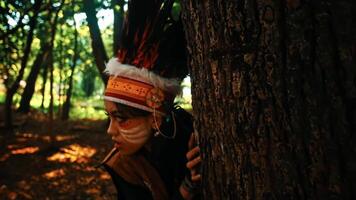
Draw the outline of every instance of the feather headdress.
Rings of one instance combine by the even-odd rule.
[[[111,59],[107,64],[105,72],[110,76],[104,98],[111,101],[121,103],[151,112],[157,108],[158,112],[164,113],[163,104],[172,104],[175,96],[180,92],[180,84],[188,72],[186,61],[185,42],[181,21],[175,21],[171,15],[174,0],[132,0],[128,2],[128,9],[123,26],[120,42],[120,46],[116,57]]]

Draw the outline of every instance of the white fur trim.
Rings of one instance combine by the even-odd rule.
[[[159,114],[164,115],[165,115],[164,113],[158,110],[156,110],[154,111],[152,108],[139,104],[125,100],[109,96],[105,96],[104,94],[104,99],[110,101],[123,104],[129,106],[143,110],[150,112],[155,112]]]
[[[180,83],[179,79],[172,79],[164,78],[144,68],[138,68],[132,65],[124,64],[120,63],[117,58],[111,58],[107,64],[106,63],[106,68],[103,73],[105,73],[112,76],[121,76],[133,79],[140,81],[145,82],[161,89],[174,95],[180,94],[181,90]]]

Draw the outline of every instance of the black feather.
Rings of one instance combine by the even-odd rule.
[[[118,57],[121,63],[134,65],[139,68],[146,68],[163,77],[170,78],[176,78],[183,79],[188,73],[186,58],[185,42],[183,28],[181,21],[174,21],[171,15],[174,0],[132,0],[128,2],[128,11],[126,15],[123,30],[120,40],[120,48],[118,53]]]

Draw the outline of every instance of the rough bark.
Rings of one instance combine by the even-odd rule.
[[[83,8],[86,14],[87,18],[87,20],[90,32],[92,48],[94,57],[95,59],[96,65],[103,81],[106,85],[107,79],[107,77],[102,73],[105,69],[105,65],[108,61],[108,57],[105,48],[101,35],[96,16],[95,5],[93,0],[84,0],[83,3]]]
[[[19,72],[17,77],[13,83],[8,89],[6,92],[5,105],[5,127],[9,129],[12,127],[12,108],[11,108],[13,100],[13,97],[17,91],[20,85],[20,81],[22,80],[27,63],[29,56],[33,39],[34,29],[36,28],[38,12],[39,12],[41,6],[42,0],[38,0],[34,2],[33,11],[33,15],[30,19],[29,24],[29,31],[27,36],[26,43],[24,50],[23,56],[21,60],[21,64]]]
[[[191,70],[193,109],[203,160],[203,197],[207,199],[356,199],[356,167],[355,108],[356,92],[355,82],[356,72],[355,65],[356,47],[355,4],[351,0],[337,1],[301,1],[297,0],[277,1],[268,0],[222,1],[184,1],[182,3],[183,20],[187,39]]]

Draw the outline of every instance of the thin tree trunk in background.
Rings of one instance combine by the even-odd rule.
[[[54,19],[54,20],[51,24],[50,28],[51,32],[47,32],[52,35],[51,36],[49,42],[47,38],[43,38],[41,39],[45,41],[45,44],[43,44],[38,56],[35,61],[32,68],[30,73],[26,81],[26,86],[21,98],[20,106],[18,110],[19,112],[28,113],[30,110],[30,104],[35,88],[38,75],[40,71],[40,68],[43,67],[43,62],[48,59],[48,55],[50,51],[53,51],[55,37],[56,35],[56,30],[58,14],[58,10]],[[48,18],[51,19],[52,12],[51,8],[48,13]]]
[[[79,56],[78,47],[78,32],[76,26],[76,22],[73,14],[74,26],[75,31],[74,36],[74,50],[73,48],[74,53],[72,61],[71,70],[71,72],[68,83],[69,83],[69,87],[67,90],[66,100],[63,106],[62,119],[63,120],[68,120],[69,116],[70,107],[71,103],[72,90],[73,86],[73,79],[74,73],[76,66],[77,61]]]
[[[26,80],[26,86],[22,95],[19,108],[18,108],[17,112],[28,113],[30,110],[30,102],[34,93],[35,88],[35,84],[39,73],[44,60],[46,60],[48,55],[48,51],[50,48],[48,44],[44,44],[37,55],[37,56],[34,62],[29,75]]]
[[[53,86],[54,82],[53,71],[54,71],[53,64],[53,51],[50,51],[49,65],[48,64],[50,76],[50,96],[49,111],[49,115],[50,123],[52,123],[54,118],[53,116],[54,110],[54,101]]]
[[[62,71],[63,71],[63,67],[60,66],[59,69],[59,75],[58,92],[58,106],[57,115],[59,119],[62,115],[62,94],[63,94],[62,92],[64,88],[63,87],[64,84]]]
[[[59,10],[57,10],[54,19],[51,23],[51,28],[50,26],[51,33],[50,42],[46,37],[41,39],[45,41],[45,44],[40,45],[42,46],[34,63],[30,73],[26,81],[26,86],[22,95],[20,106],[18,110],[19,112],[28,113],[30,110],[30,102],[33,96],[38,75],[40,71],[40,69],[43,65],[43,61],[47,59],[49,59],[48,58],[49,51],[53,50],[54,44],[57,22]],[[50,21],[51,17],[52,10],[49,10],[48,15]]]
[[[17,77],[14,82],[11,86],[7,91],[6,93],[5,104],[5,127],[9,129],[11,129],[12,125],[12,108],[11,108],[13,101],[13,97],[17,91],[20,85],[20,81],[22,80],[27,63],[30,52],[33,39],[34,31],[35,27],[36,28],[38,12],[41,6],[42,0],[36,0],[34,4],[33,11],[33,15],[30,19],[29,26],[29,30],[26,41],[26,44],[21,62],[21,66]]]
[[[49,65],[50,73],[50,98],[49,111],[49,115],[51,126],[52,128],[52,125],[54,117],[54,96],[53,91],[54,79],[53,75],[54,71],[53,48],[53,44],[52,42],[52,46],[50,53]],[[54,42],[58,17],[59,12],[64,4],[64,0],[62,0],[60,6],[56,11],[55,17],[52,26],[52,35],[51,37],[53,42]]]
[[[355,3],[350,0],[316,2],[295,0],[285,1],[267,1],[263,0],[247,1],[191,1],[183,0],[182,5],[182,12],[190,59],[192,87],[193,109],[196,130],[199,134],[199,142],[203,158],[202,169],[202,190],[204,199],[320,199],[342,199],[351,200],[356,199],[356,139],[355,135],[356,117],[356,59],[356,36]]]
[[[46,86],[45,88],[47,82],[48,70],[48,62],[49,64],[48,60],[49,58],[44,62],[42,70],[42,78],[43,82],[42,83],[41,94],[42,98],[41,103],[41,110],[44,111],[44,107],[45,95],[45,90]]]
[[[63,58],[64,60],[63,51],[63,46],[62,42],[59,42],[58,46],[59,52],[59,56],[58,60],[59,64],[59,78],[58,95],[58,111],[57,115],[59,119],[62,115],[62,104],[63,97],[62,97],[64,93],[65,85],[65,79],[63,79],[63,69],[64,65]],[[60,28],[59,33],[59,37],[61,38],[63,37],[63,33],[62,28]]]
[[[101,35],[96,16],[96,13],[94,5],[95,5],[93,0],[84,0],[84,10],[86,14],[91,37],[92,41],[91,41],[93,53],[95,59],[96,65],[103,81],[106,85],[107,79],[107,77],[102,73],[105,69],[105,65],[108,61],[108,57],[105,48]]]
[[[114,14],[114,22],[113,26],[114,30],[113,35],[113,56],[116,56],[117,53],[119,48],[119,39],[121,38],[121,34],[122,26],[124,18],[124,9],[125,1],[123,0],[112,0],[111,5],[112,3],[112,7]]]

